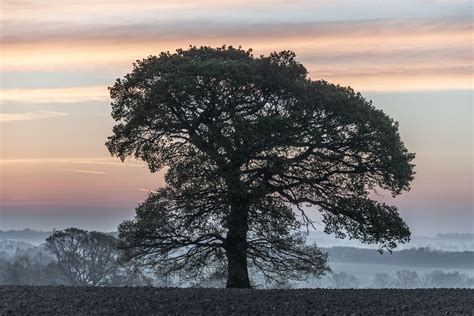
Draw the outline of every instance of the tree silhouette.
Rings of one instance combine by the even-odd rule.
[[[207,273],[214,266],[227,270],[227,287],[249,287],[248,266],[258,269],[269,279],[296,278],[303,273],[319,274],[327,270],[326,257],[315,245],[307,245],[300,228],[313,226],[308,205],[321,212],[326,232],[358,239],[366,243],[375,243],[386,249],[394,248],[397,242],[409,241],[409,230],[394,207],[372,200],[369,195],[377,189],[387,190],[394,196],[408,189],[413,176],[412,154],[407,151],[399,136],[397,123],[351,89],[309,79],[305,68],[295,60],[295,54],[289,51],[254,57],[250,51],[232,48],[191,47],[137,61],[132,72],[116,82],[110,89],[113,117],[117,122],[106,144],[110,152],[123,160],[131,156],[146,161],[152,173],[166,167],[166,187],[151,195],[137,210],[136,218],[120,225],[120,246],[126,258],[173,271],[185,271],[197,274]]]
[[[57,257],[57,264],[59,268],[71,285],[90,285],[94,286],[108,284],[109,280],[116,272],[118,267],[116,262],[117,256],[117,252],[115,246],[115,238],[106,234],[98,232],[89,232],[75,228],[70,228],[60,231],[55,231],[51,236],[46,239],[46,247]]]

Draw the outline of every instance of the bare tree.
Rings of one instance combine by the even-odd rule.
[[[392,278],[386,273],[377,273],[375,274],[374,283],[375,287],[380,289],[383,288],[388,288],[393,282]]]
[[[46,246],[57,258],[59,268],[71,285],[90,285],[94,286],[107,284],[112,276],[117,271],[117,252],[115,246],[115,238],[106,234],[98,232],[89,232],[75,228],[69,228],[61,231],[55,231],[47,240]]]
[[[419,280],[418,273],[415,271],[411,271],[403,270],[401,271],[397,271],[396,273],[398,286],[402,288],[413,288],[419,285]]]
[[[432,273],[425,273],[419,278],[420,282],[421,283],[419,283],[421,287],[426,288],[432,287]]]

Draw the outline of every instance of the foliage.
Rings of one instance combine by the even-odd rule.
[[[172,272],[178,269],[193,274],[213,274],[213,266],[222,267],[228,271],[227,287],[250,287],[247,265],[256,267],[270,280],[297,278],[306,273],[320,274],[327,270],[326,257],[315,245],[307,246],[300,228],[314,225],[305,206],[315,206],[322,214],[326,232],[379,245],[383,249],[393,249],[397,243],[409,240],[409,228],[399,216],[396,207],[372,200],[369,194],[379,189],[386,190],[395,196],[408,189],[413,177],[413,154],[408,152],[400,138],[397,123],[351,89],[308,79],[306,70],[289,50],[255,58],[251,52],[231,47],[193,47],[137,61],[132,72],[116,82],[110,89],[112,100],[112,116],[117,122],[106,144],[110,152],[123,160],[131,156],[146,161],[152,173],[166,167],[166,187],[153,194],[138,208],[136,220],[124,222],[120,227],[120,246],[124,251],[126,259],[140,261]]]

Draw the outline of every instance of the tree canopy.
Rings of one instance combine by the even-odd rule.
[[[123,160],[131,156],[146,161],[152,173],[166,167],[166,187],[160,189],[139,206],[135,220],[124,222],[120,227],[120,245],[127,258],[169,269],[202,273],[217,265],[227,270],[227,287],[249,287],[248,267],[259,269],[267,278],[276,280],[280,277],[297,277],[307,273],[320,274],[328,269],[325,255],[314,245],[306,245],[302,228],[313,226],[313,220],[308,210],[315,209],[321,212],[326,232],[358,239],[363,242],[379,244],[382,249],[393,249],[397,242],[409,241],[409,229],[398,213],[397,208],[372,199],[370,193],[385,189],[395,196],[409,189],[414,176],[413,154],[407,150],[400,138],[397,123],[352,89],[309,79],[305,68],[297,61],[294,52],[287,51],[256,57],[248,50],[224,46],[220,48],[192,47],[149,57],[134,64],[133,71],[117,81],[110,89],[113,117],[117,122],[106,144],[110,152]]]

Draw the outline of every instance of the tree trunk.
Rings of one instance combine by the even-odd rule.
[[[247,237],[248,225],[247,220],[248,214],[248,210],[245,204],[234,204],[231,209],[231,213],[227,221],[228,227],[228,231],[225,243],[226,254],[228,261],[228,274],[226,288],[251,288],[249,279],[247,263]]]

